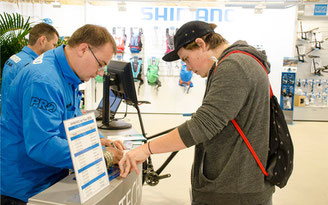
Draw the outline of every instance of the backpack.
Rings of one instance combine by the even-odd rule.
[[[122,34],[121,36],[117,34],[116,33],[116,27],[113,28],[114,39],[116,43],[117,47],[117,53],[124,53],[126,40],[125,28],[122,28]]]
[[[182,61],[181,60],[182,67],[181,67],[179,83],[180,86],[186,86],[193,87],[193,83],[191,82],[192,76],[192,71],[188,71],[187,68],[186,64]]]
[[[247,138],[238,124],[233,118],[232,122],[233,124],[245,142],[264,175],[266,180],[272,184],[282,188],[286,185],[291,174],[293,170],[293,160],[294,152],[293,145],[290,133],[282,110],[279,104],[277,98],[273,94],[272,89],[270,84],[270,120],[269,147],[268,154],[266,170],[263,166],[256,153],[250,144]],[[249,56],[253,57],[257,62],[259,62],[267,74],[268,74],[263,64],[256,57],[249,53],[242,51],[236,50],[229,53],[220,60],[212,74],[214,74],[216,69],[221,61],[226,57],[234,53],[242,53]]]
[[[148,63],[147,76],[147,80],[150,85],[157,85],[159,87],[161,86],[161,82],[159,80],[159,73],[158,75],[159,67],[159,59],[154,57],[152,59],[148,59]]]
[[[132,57],[134,58],[130,58],[130,60],[132,71],[133,77],[135,81],[142,81],[143,83],[143,79],[141,78],[142,68],[142,59],[137,57],[137,56]]]
[[[131,53],[138,53],[140,52],[142,48],[142,44],[141,39],[142,29],[140,28],[138,33],[134,35],[133,28],[131,28],[131,35],[130,46],[129,44]]]
[[[166,31],[166,35],[167,39],[166,40],[166,44],[167,48],[165,53],[167,53],[165,54],[169,53],[174,50],[174,35],[170,35],[169,32],[169,28],[167,28]]]

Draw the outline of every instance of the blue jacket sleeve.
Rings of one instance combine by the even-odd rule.
[[[63,123],[64,117],[67,113],[66,109],[60,89],[49,83],[41,82],[34,82],[25,89],[23,96],[23,129],[26,151],[31,158],[46,165],[61,168],[73,168],[68,142],[67,140]]]
[[[1,94],[1,98],[4,105],[4,103],[7,97],[7,93],[9,89],[9,86],[11,82],[14,78],[15,77],[14,72],[16,69],[16,64],[9,59],[10,60],[7,60],[3,69],[2,81]]]

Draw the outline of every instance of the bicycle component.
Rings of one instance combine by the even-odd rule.
[[[152,164],[148,164],[148,166],[146,170],[144,170],[145,176],[145,181],[148,185],[153,186],[157,185],[159,182],[159,180],[164,179],[172,176],[170,174],[160,175],[159,175],[154,171],[153,166]]]

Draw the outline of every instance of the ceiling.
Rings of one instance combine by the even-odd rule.
[[[301,5],[319,3],[328,3],[328,0],[167,0],[163,1],[149,0],[0,0],[19,4],[21,3],[25,3],[29,2],[34,3],[59,3],[63,5],[79,5],[87,3],[92,4],[114,4],[121,3],[119,4],[130,3],[136,3],[140,2],[152,5],[165,5],[194,6],[192,7],[201,6],[219,6],[234,7],[253,8],[257,6],[263,6],[267,8],[280,8],[284,7],[284,8],[296,5]]]

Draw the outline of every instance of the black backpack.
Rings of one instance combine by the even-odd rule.
[[[294,152],[293,145],[290,133],[282,110],[278,102],[277,98],[273,95],[272,90],[270,84],[270,120],[269,147],[267,163],[266,170],[263,166],[248,140],[239,126],[237,122],[233,118],[232,122],[239,133],[248,147],[254,158],[265,176],[265,179],[272,184],[282,188],[286,185],[289,178],[293,170],[293,162]],[[249,53],[242,51],[235,50],[229,53],[224,57],[220,61],[217,65],[226,57],[234,53],[242,53],[252,57],[258,62],[260,63],[263,68],[266,72],[268,74],[263,64],[256,57]],[[213,73],[214,75],[215,69]]]

